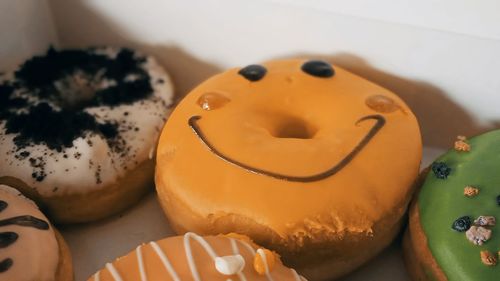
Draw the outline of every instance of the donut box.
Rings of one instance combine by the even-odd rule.
[[[500,66],[500,23],[494,11],[500,8],[494,3],[414,3],[405,8],[395,1],[348,3],[321,1],[262,1],[250,4],[237,1],[208,2],[202,1],[93,1],[30,0],[20,3],[9,1],[0,2],[0,122],[7,132],[0,136],[0,215],[7,215],[0,237],[0,280],[21,277],[20,262],[36,263],[41,257],[16,253],[14,247],[24,247],[28,235],[40,235],[44,261],[38,279],[54,274],[57,280],[112,280],[148,280],[167,275],[173,280],[205,280],[228,276],[230,280],[327,280],[333,276],[345,280],[411,280],[421,278],[483,280],[495,280],[500,248],[496,250],[495,191],[494,180],[479,181],[460,167],[475,167],[474,156],[487,157],[478,146],[488,146],[496,137],[467,139],[496,128],[497,111],[494,106],[500,85],[494,71]],[[428,195],[435,186],[457,193],[449,196],[464,204],[466,213],[456,213],[444,204],[442,215],[432,215],[441,202]],[[463,273],[448,260],[467,252]],[[433,251],[456,245],[457,251],[451,257]],[[182,263],[171,255],[183,255]]]

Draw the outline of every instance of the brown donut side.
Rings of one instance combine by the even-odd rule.
[[[38,194],[35,189],[17,178],[5,176],[0,178],[0,183],[14,187],[33,200],[41,207],[52,222],[64,224],[67,223],[83,223],[98,220],[120,212],[124,210],[139,201],[153,185],[154,163],[154,159],[148,159],[140,164],[134,169],[130,171],[116,182],[93,191],[82,194],[72,194],[50,197],[43,197]]]
[[[410,205],[409,212],[409,222],[403,238],[403,253],[405,265],[412,280],[419,281],[445,281],[448,279],[435,260],[428,246],[427,238],[420,223],[420,219],[418,203],[418,195],[421,187],[430,169],[429,167],[422,171],[417,181],[418,188]]]
[[[409,192],[405,200],[398,205],[393,212],[374,224],[372,228],[374,234],[360,233],[338,233],[333,239],[325,240],[316,240],[308,239],[303,242],[303,246],[298,248],[292,246],[299,244],[287,239],[294,239],[294,237],[283,238],[270,228],[241,215],[227,214],[223,216],[203,218],[193,212],[186,204],[169,193],[167,187],[159,185],[157,180],[158,199],[163,208],[171,226],[177,234],[182,234],[191,231],[205,235],[216,233],[224,234],[234,232],[240,233],[248,236],[258,244],[279,253],[285,265],[294,268],[302,275],[311,281],[330,280],[342,277],[351,272],[378,254],[390,244],[399,233],[406,218],[405,214],[413,192]],[[170,214],[175,214],[176,218],[172,219]],[[182,224],[175,223],[182,220]],[[200,221],[205,222],[200,225]]]

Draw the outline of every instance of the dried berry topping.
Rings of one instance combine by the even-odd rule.
[[[432,164],[432,170],[436,177],[440,179],[446,179],[449,175],[451,171],[451,168],[446,165],[446,163],[442,162],[436,162]]]
[[[459,232],[464,232],[468,230],[471,226],[472,223],[470,217],[468,216],[464,216],[455,220],[452,225],[452,229],[453,229]]]

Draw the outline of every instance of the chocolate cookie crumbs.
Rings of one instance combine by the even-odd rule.
[[[69,50],[57,50],[50,48],[44,56],[36,56],[24,63],[14,74],[14,78],[9,81],[0,80],[0,124],[4,126],[5,133],[14,135],[13,140],[15,147],[12,152],[17,160],[26,160],[33,169],[31,175],[37,181],[43,181],[47,174],[45,170],[46,161],[44,159],[51,150],[58,153],[64,152],[63,157],[74,156],[78,161],[83,155],[79,152],[68,153],[64,150],[74,147],[75,140],[93,135],[99,135],[106,141],[112,152],[122,155],[129,151],[127,142],[120,136],[123,129],[118,120],[100,121],[104,116],[97,116],[86,109],[99,108],[105,112],[106,107],[110,108],[142,101],[153,94],[150,77],[144,66],[147,58],[136,55],[132,50],[122,48],[114,54],[108,54],[105,49]],[[24,150],[34,145],[46,146],[45,156],[41,157]],[[95,174],[97,183],[101,182],[101,167]],[[93,146],[92,140],[86,139],[88,145]],[[50,152],[50,157],[56,154]]]
[[[41,103],[37,105],[30,107],[28,113],[12,114],[6,121],[6,134],[16,134],[14,141],[19,150],[33,144],[45,144],[48,148],[56,150],[59,152],[66,147],[72,147],[74,140],[88,132],[98,133],[102,135],[106,138],[114,138],[117,134],[117,129],[115,125],[109,123],[103,124],[98,124],[95,118],[89,114],[82,111],[76,112],[65,110],[56,111],[48,103]]]

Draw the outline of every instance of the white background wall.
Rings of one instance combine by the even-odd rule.
[[[495,106],[500,100],[500,2],[493,0],[381,0],[377,1],[361,0],[342,1],[338,0],[142,0],[72,0],[49,0],[60,44],[63,48],[108,44],[134,47],[157,56],[172,74],[181,95],[207,77],[227,67],[242,65],[280,57],[300,56],[317,57],[327,59],[394,91],[407,101],[419,117],[426,145],[448,146],[457,134],[471,135],[497,126],[500,119],[500,110]],[[10,30],[2,30],[0,48],[4,52],[4,32],[9,39],[19,36]],[[0,2],[20,3],[24,1],[0,0]],[[1,5],[0,15],[7,13]],[[34,5],[35,0],[23,0]],[[6,21],[0,16],[0,23]]]
[[[13,68],[16,64],[36,53],[45,51],[48,45],[57,43],[56,35],[49,7],[46,1],[26,0],[17,1],[13,0],[0,0],[0,72]]]

